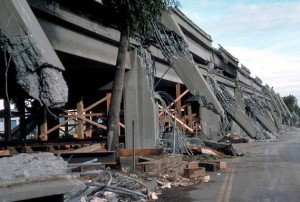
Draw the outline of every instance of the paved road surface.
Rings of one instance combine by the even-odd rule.
[[[280,136],[278,140],[274,142],[259,142],[234,145],[237,149],[246,152],[245,156],[227,160],[228,169],[219,173],[207,173],[212,177],[212,182],[206,184],[202,184],[192,187],[182,187],[169,189],[164,191],[164,196],[160,197],[159,202],[190,202],[188,201],[197,202],[300,202],[300,129],[296,132],[288,132],[286,135]]]
[[[218,175],[215,173],[211,173],[211,176],[214,181],[204,185],[198,185],[195,190],[187,191],[185,194],[185,201],[230,202],[240,201],[243,202],[295,202],[300,201],[300,132],[288,132],[287,135],[280,136],[279,140],[275,142],[261,142],[242,144],[237,145],[237,148],[245,151],[246,155],[243,157],[239,157],[228,161],[228,169]]]

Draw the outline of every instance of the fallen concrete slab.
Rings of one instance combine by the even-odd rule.
[[[27,1],[9,0],[0,1],[0,50],[4,52],[6,60],[6,64],[5,71],[8,72],[10,66],[14,66],[16,82],[32,97],[40,102],[40,104],[49,107],[58,107],[62,106],[67,102],[68,96],[68,88],[62,74],[64,68],[36,18],[28,4]]]
[[[31,200],[35,199],[41,201],[59,201],[64,202],[64,194],[72,192],[76,192],[79,191],[85,187],[84,183],[65,175],[64,176],[55,175],[51,176],[43,177],[28,178],[9,181],[0,181],[0,201],[8,201],[6,202],[12,201]]]

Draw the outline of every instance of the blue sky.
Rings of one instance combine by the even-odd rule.
[[[225,48],[250,70],[253,76],[257,76],[263,80],[263,82],[268,84],[283,96],[291,94],[296,96],[298,100],[298,104],[300,104],[300,25],[300,0],[234,0],[180,0],[181,5],[180,9],[203,30],[213,37],[213,46],[217,48],[219,43]]]

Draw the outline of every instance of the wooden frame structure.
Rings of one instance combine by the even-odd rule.
[[[88,123],[99,128],[103,128],[101,129],[107,130],[107,126],[104,125],[91,120],[91,117],[100,117],[106,114],[102,113],[87,113],[92,111],[92,109],[106,101],[107,114],[108,113],[111,99],[111,93],[107,93],[105,97],[85,108],[84,109],[83,103],[83,99],[79,99],[81,100],[77,103],[77,109],[75,113],[70,110],[60,108],[59,110],[66,114],[62,115],[65,119],[64,121],[53,127],[49,129],[47,129],[47,121],[48,120],[44,119],[44,123],[41,126],[41,132],[39,136],[40,140],[47,140],[47,136],[52,132],[62,127],[68,125],[69,121],[73,120],[77,121],[76,127],[77,137],[79,139],[84,139],[84,132],[85,134],[84,127],[84,123]],[[120,123],[120,127],[125,127],[124,124]]]

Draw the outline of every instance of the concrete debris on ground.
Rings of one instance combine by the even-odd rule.
[[[248,143],[250,140],[250,138],[246,137],[242,137],[236,133],[231,132],[227,133],[222,140],[222,142],[237,143]]]
[[[0,158],[0,168],[1,172],[0,179],[0,201],[20,201],[33,199],[37,201],[42,200],[47,200],[43,197],[54,197],[63,198],[64,194],[72,192],[77,192],[85,187],[84,183],[71,175],[68,171],[68,163],[60,157],[58,157],[51,153],[33,153],[29,154],[23,153],[13,156]]]
[[[193,153],[200,154],[204,154],[216,156],[220,156],[224,155],[224,154],[218,151],[205,146],[189,146],[189,148]]]
[[[3,157],[0,161],[0,168],[3,173],[0,177],[1,182],[14,179],[43,178],[52,176],[65,175],[71,176],[82,183],[79,190],[66,192],[65,201],[70,202],[76,201],[89,202],[100,202],[104,201],[111,202],[140,201],[153,201],[158,199],[162,189],[169,189],[173,187],[184,186],[189,186],[201,183],[207,183],[211,181],[210,176],[205,172],[209,170],[209,165],[213,165],[213,171],[225,169],[224,162],[217,162],[204,164],[191,158],[186,159],[181,155],[163,155],[147,157],[139,157],[139,162],[135,165],[142,168],[133,173],[131,169],[123,169],[120,171],[105,169],[102,164],[97,162],[97,159],[88,162],[80,163],[75,163],[69,164],[60,157],[55,156],[50,153],[35,153],[31,154],[21,154],[10,157]]]
[[[85,189],[66,197],[66,201],[73,201],[94,202],[105,201],[114,202],[121,201],[119,202],[128,201],[153,201],[158,199],[163,189],[170,189],[174,187],[184,186],[182,187],[190,186],[201,183],[206,183],[211,182],[210,175],[207,175],[205,167],[201,167],[200,161],[193,161],[190,159],[187,161],[183,160],[182,155],[159,155],[161,156],[139,157],[139,163],[135,164],[139,167],[144,166],[143,169],[140,169],[133,172],[132,169],[123,167],[121,171],[102,169],[104,170],[95,170],[91,171],[87,170],[74,174],[79,175],[81,180],[85,181],[86,188]],[[218,171],[226,168],[226,163],[222,162],[214,162],[215,167]],[[86,174],[94,176],[91,178],[86,178]]]
[[[27,154],[23,153],[10,157],[4,157],[0,159],[0,169],[1,171],[0,180],[11,180],[19,178],[38,177],[53,175],[58,175],[67,173],[67,162],[62,159],[61,157],[57,157],[50,153],[41,153]]]
[[[192,150],[193,153],[198,154],[205,154],[217,156],[222,156],[226,155],[235,156],[236,154],[235,150],[232,145],[231,142],[227,143],[224,142],[224,140],[226,141],[227,139],[223,139],[222,142],[218,142],[206,140],[204,140],[197,138],[190,138],[188,139],[188,143],[187,145],[190,150]]]

